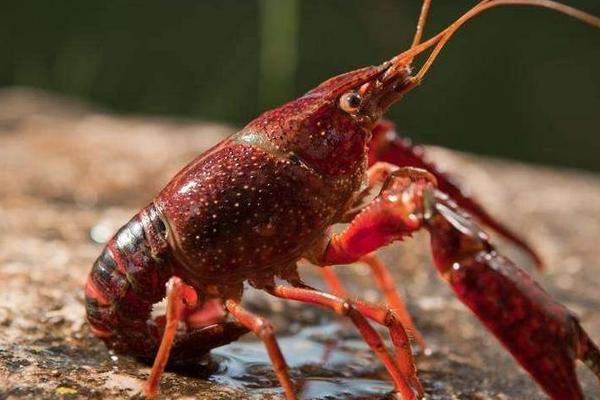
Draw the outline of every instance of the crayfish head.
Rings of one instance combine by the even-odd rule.
[[[353,176],[364,172],[367,155],[367,145],[371,138],[371,131],[385,110],[401,96],[401,89],[408,80],[410,73],[409,68],[400,68],[397,63],[386,62],[380,65],[367,67],[336,76],[325,81],[301,97],[261,115],[245,127],[238,135],[245,136],[260,137],[263,143],[269,143],[271,150],[284,154],[293,154],[304,163],[323,175],[332,176]]]
[[[321,93],[330,93],[328,100],[336,104],[337,108],[364,128],[369,131],[373,128],[391,105],[399,100],[407,90],[414,85],[411,75],[411,69],[409,64],[399,62],[393,59],[378,66],[364,68],[341,75],[324,82],[306,95],[315,95]]]
[[[292,154],[305,164],[324,176],[355,176],[365,168],[367,145],[371,137],[371,126],[363,124],[364,119],[353,112],[349,112],[341,106],[342,98],[345,93],[354,92],[386,71],[382,66],[371,66],[343,74],[329,79],[299,98],[261,115],[245,127],[240,134],[247,136],[260,137],[269,144],[272,150],[282,154]],[[355,104],[361,109],[362,104]]]
[[[404,94],[413,84],[410,65],[396,65],[389,62],[382,64],[385,68],[383,73],[375,78],[365,83],[355,90],[344,94],[340,97],[339,106],[355,116],[355,118],[368,128],[372,128],[389,108],[394,103],[400,100]],[[360,103],[360,107],[353,109],[348,106],[348,100],[353,99],[354,103]]]

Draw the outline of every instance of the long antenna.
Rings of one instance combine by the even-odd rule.
[[[407,91],[420,84],[422,80],[445,45],[459,28],[475,16],[491,8],[507,5],[514,5],[533,6],[547,8],[565,14],[597,28],[600,28],[600,18],[566,5],[550,0],[482,0],[440,33],[424,42],[414,46],[390,60],[393,65],[392,69],[404,67],[411,64],[415,56],[432,47],[435,46],[427,59],[418,72],[412,79],[412,83],[405,87]],[[420,38],[423,26],[418,26],[413,44]],[[427,7],[429,2],[425,0],[423,7]],[[422,12],[423,22],[425,18]]]
[[[428,16],[432,0],[424,0],[422,6],[415,33],[411,47],[412,48],[416,46],[420,43],[424,30],[426,21]]]
[[[509,5],[520,5],[537,6],[551,9],[565,14],[578,19],[595,27],[600,29],[600,18],[563,4],[548,0],[484,0],[457,20],[446,29],[443,36],[431,53],[415,77],[418,81],[422,80],[437,57],[445,45],[459,28],[465,23],[473,17],[484,11],[498,6]]]

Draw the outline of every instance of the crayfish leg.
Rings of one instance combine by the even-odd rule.
[[[416,327],[404,302],[395,287],[393,277],[384,263],[379,258],[374,255],[367,255],[360,260],[370,268],[377,285],[382,292],[387,305],[397,314],[402,324],[408,332],[410,337],[415,340],[421,350],[426,350],[426,344],[423,336]],[[333,270],[332,266],[319,267],[319,271],[331,292],[340,297],[350,297],[349,293],[345,288],[342,282]]]
[[[337,275],[333,269],[333,266],[324,266],[322,267],[318,267],[318,270],[329,289],[334,295],[341,297],[349,297],[350,293],[346,289],[342,281]]]
[[[416,375],[416,371],[409,344],[408,337],[401,324],[394,324],[394,318],[386,319],[388,308],[383,316],[364,302],[361,309],[361,305],[351,300],[345,300],[336,296],[307,287],[292,287],[277,285],[267,289],[270,294],[280,298],[299,301],[305,303],[317,305],[332,310],[338,314],[349,318],[355,326],[365,341],[384,365],[394,383],[395,390],[403,400],[414,400],[422,395],[423,389]],[[398,353],[396,359],[392,358],[385,346],[383,341],[375,329],[367,321],[366,316],[388,327],[392,334],[393,342]]]
[[[484,224],[514,244],[525,252],[532,258],[539,269],[543,269],[543,262],[540,256],[526,240],[496,219],[478,202],[474,198],[470,197],[447,175],[443,172],[433,163],[427,160],[422,149],[414,146],[407,140],[398,135],[392,122],[385,120],[379,123],[372,131],[373,136],[369,144],[369,165],[373,165],[377,162],[386,162],[401,167],[411,166],[424,169],[432,173],[437,179],[439,189],[450,196],[457,204]]]
[[[225,321],[225,315],[221,305],[217,300],[211,300],[197,307],[197,296],[194,288],[187,285],[178,277],[171,277],[166,285],[166,320],[158,349],[156,353],[150,375],[143,388],[144,393],[147,397],[151,398],[157,395],[161,378],[167,365],[183,365],[199,360],[212,349],[233,342],[248,331],[245,327],[235,322]],[[185,332],[178,332],[181,321],[185,323]]]
[[[171,277],[167,283],[166,298],[167,302],[166,323],[161,342],[152,367],[150,375],[144,387],[144,394],[148,397],[153,397],[158,393],[158,389],[162,375],[167,364],[173,343],[176,335],[179,322],[182,320],[187,301],[189,305],[193,307],[196,301],[196,294],[194,290],[183,283],[181,279],[177,277]]]
[[[372,304],[359,299],[352,301],[352,304],[361,314],[383,326],[387,327],[393,344],[398,365],[401,369],[403,374],[410,382],[413,388],[418,392],[419,396],[424,396],[424,389],[418,378],[416,366],[413,358],[407,329],[404,327],[400,316],[396,310],[384,305]]]
[[[404,302],[400,296],[394,284],[394,279],[386,265],[379,258],[371,253],[360,260],[370,268],[377,285],[383,294],[388,306],[396,312],[403,325],[414,339],[422,350],[425,350],[427,346],[423,336],[417,328]]]
[[[276,375],[280,383],[284,390],[287,400],[294,400],[297,398],[293,384],[289,375],[289,370],[274,333],[274,329],[270,322],[265,319],[245,310],[237,300],[229,299],[225,301],[225,306],[232,316],[254,333],[258,338],[262,340],[266,348],[274,369]]]

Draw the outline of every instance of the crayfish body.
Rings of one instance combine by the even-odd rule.
[[[454,24],[439,35],[382,64],[353,71],[327,80],[300,98],[264,114],[187,165],[167,185],[153,201],[119,230],[96,260],[86,284],[86,308],[90,327],[112,350],[155,362],[144,391],[149,396],[155,395],[167,362],[190,362],[252,330],[265,344],[275,371],[288,399],[296,399],[296,392],[270,322],[242,308],[241,301],[245,281],[274,296],[318,305],[350,319],[386,368],[401,399],[414,399],[423,395],[409,345],[409,335],[424,343],[391,286],[388,272],[372,252],[420,229],[429,230],[435,264],[460,298],[498,338],[550,396],[556,399],[582,399],[582,394],[574,370],[575,359],[583,360],[600,378],[600,352],[568,310],[550,298],[526,273],[495,252],[487,237],[466,212],[539,259],[527,243],[498,222],[427,161],[421,153],[393,133],[393,125],[380,119],[386,110],[421,82],[426,67],[413,76],[410,67],[415,54],[435,44],[434,56],[457,28]],[[308,287],[300,280],[296,262],[303,258],[319,266],[363,262],[371,266],[392,308],[340,297]],[[368,320],[387,327],[395,350],[390,353]],[[166,297],[166,316],[152,317],[152,306]],[[470,12],[484,9],[511,1],[483,1]],[[349,224],[341,234],[330,234],[330,226],[339,223]],[[332,286],[336,279],[329,274],[325,278]],[[374,200],[367,200],[375,190],[380,190]],[[289,285],[277,284],[275,278],[285,280]],[[522,337],[536,337],[534,342]]]

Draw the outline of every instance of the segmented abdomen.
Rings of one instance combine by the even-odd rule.
[[[85,291],[87,319],[94,334],[104,340],[109,347],[120,353],[125,353],[144,358],[154,357],[159,341],[158,327],[153,323],[150,317],[152,305],[160,301],[165,295],[165,284],[173,273],[167,244],[165,238],[165,228],[154,205],[152,204],[142,210],[120,229],[108,243],[94,264],[87,281]]]

